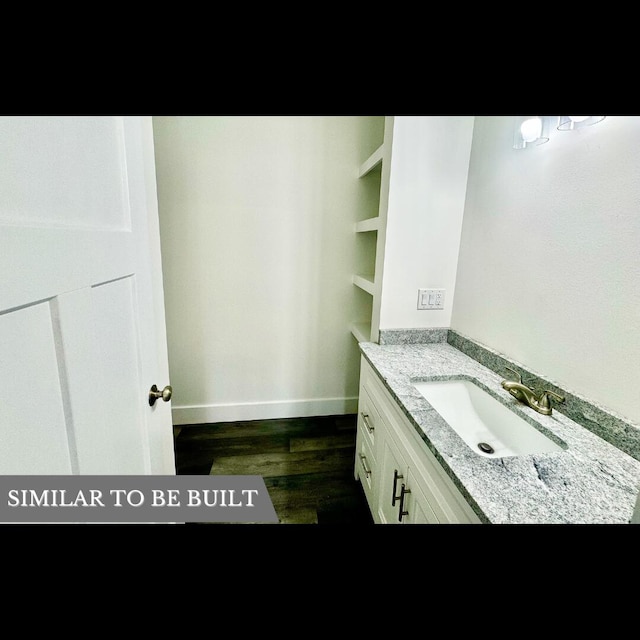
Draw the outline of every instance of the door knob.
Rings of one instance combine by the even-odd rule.
[[[172,387],[168,385],[164,387],[165,388],[159,391],[157,387],[154,383],[149,392],[149,405],[153,407],[157,399],[161,399],[165,402],[167,402],[171,399],[172,393]]]

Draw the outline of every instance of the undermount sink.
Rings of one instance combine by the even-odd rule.
[[[488,457],[504,457],[559,451],[563,448],[504,405],[498,400],[470,380],[464,379],[451,379],[419,382],[412,383],[442,417],[477,455]]]

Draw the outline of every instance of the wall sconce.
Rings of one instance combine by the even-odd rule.
[[[561,131],[565,131],[572,130],[595,124],[603,120],[607,116],[559,116],[559,123],[557,129]]]
[[[513,147],[515,149],[524,149],[533,146],[537,146],[548,142],[549,138],[550,121],[548,116],[516,116],[515,121]]]

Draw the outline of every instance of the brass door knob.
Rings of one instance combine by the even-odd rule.
[[[167,402],[171,399],[172,393],[172,387],[169,385],[165,386],[163,390],[159,390],[155,384],[151,388],[149,394],[149,405],[153,407],[157,399],[161,399],[165,402]]]

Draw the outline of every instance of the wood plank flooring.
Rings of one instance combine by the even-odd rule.
[[[373,521],[360,483],[353,476],[355,452],[356,415],[318,417],[218,423],[182,426],[174,429],[177,474],[262,475],[280,524],[321,524],[372,525]]]

